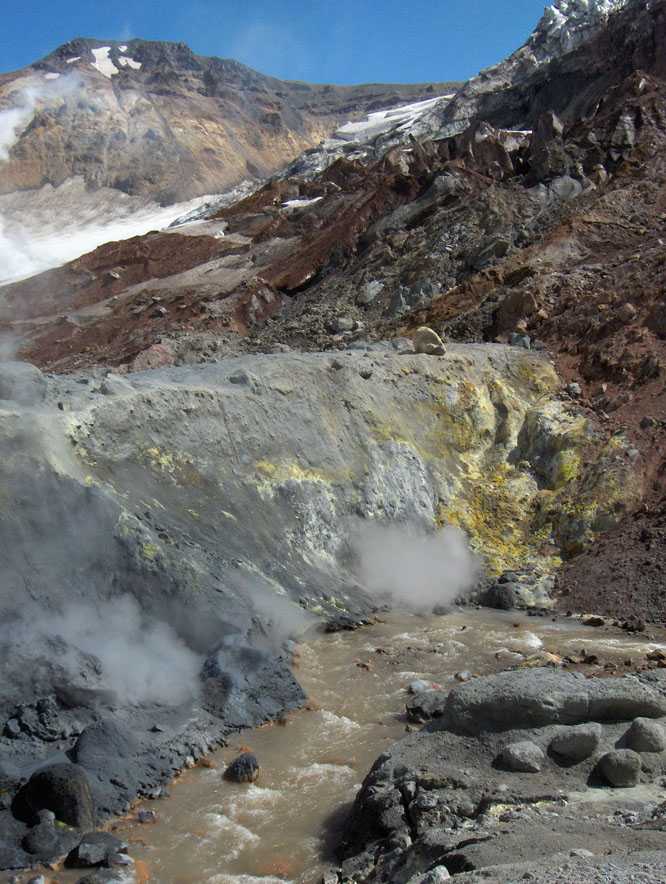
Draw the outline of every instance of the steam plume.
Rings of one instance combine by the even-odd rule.
[[[433,534],[427,534],[409,525],[380,525],[364,523],[357,526],[352,539],[352,547],[357,556],[360,580],[371,593],[413,611],[428,611],[437,605],[447,605],[475,584],[479,571],[479,565],[469,549],[465,535],[459,529],[449,526]]]

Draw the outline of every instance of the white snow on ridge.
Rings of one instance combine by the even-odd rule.
[[[363,142],[371,140],[381,133],[395,128],[401,131],[407,131],[419,118],[430,110],[439,102],[443,100],[451,99],[454,95],[444,95],[418,102],[376,112],[370,113],[365,121],[349,122],[336,131],[333,138],[353,142]]]
[[[129,57],[125,56],[120,56],[118,60],[120,64],[124,67],[129,67],[135,70],[141,69],[142,63],[135,60]]]
[[[96,62],[91,63],[98,71],[109,79],[115,74],[119,73],[118,69],[109,58],[110,46],[106,46],[91,50]]]
[[[46,80],[55,80],[59,78],[61,74],[54,72],[49,72],[43,75]]]
[[[82,59],[79,55],[78,57],[73,57],[66,60],[67,65],[68,64],[72,64]]]
[[[293,209],[305,208],[306,207],[314,204],[320,201],[323,197],[316,197],[311,199],[294,199],[287,201],[283,203],[282,208]]]
[[[124,53],[125,52],[127,51],[128,47],[127,45],[122,45],[118,47],[119,51]]]

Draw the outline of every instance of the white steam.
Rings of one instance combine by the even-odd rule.
[[[55,80],[38,80],[34,78],[20,89],[14,106],[0,111],[0,161],[8,159],[10,151],[32,119],[37,109],[41,106],[55,105],[80,92],[83,88],[81,76],[77,72],[73,71]]]
[[[176,705],[191,699],[196,692],[202,659],[184,644],[169,624],[147,617],[133,597],[126,595],[114,599],[71,603],[58,612],[34,611],[30,619],[0,626],[0,645],[7,651],[13,646],[25,657],[28,650],[33,648],[36,656],[55,643],[63,650],[56,658],[75,683],[80,683],[81,654],[95,659],[98,678],[96,688],[112,691],[119,701],[132,704],[153,703]]]
[[[479,563],[470,551],[465,534],[458,529],[450,526],[430,535],[408,525],[382,525],[363,523],[358,526],[352,539],[352,547],[358,559],[360,579],[368,591],[398,606],[415,611],[430,611],[434,606],[449,604],[474,585],[479,573]]]

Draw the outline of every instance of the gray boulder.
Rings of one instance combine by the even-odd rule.
[[[76,848],[69,853],[65,864],[71,868],[88,868],[110,864],[112,857],[127,850],[127,844],[108,832],[92,832],[85,835]]]
[[[519,772],[536,773],[540,771],[545,758],[543,751],[535,743],[526,740],[510,744],[503,749],[498,759],[499,765],[505,769],[514,772]]]
[[[607,783],[615,788],[623,788],[635,786],[639,781],[641,769],[641,759],[637,753],[629,749],[621,749],[609,752],[602,756],[598,764],[598,772]]]
[[[662,726],[655,721],[648,719],[639,717],[634,720],[626,735],[626,742],[628,747],[636,752],[663,752],[666,748],[666,734]]]
[[[37,770],[15,796],[12,810],[17,818],[29,823],[34,821],[41,810],[51,810],[59,821],[77,828],[90,829],[94,828],[96,821],[95,807],[89,780],[85,770],[77,764],[57,763]]]
[[[594,722],[568,728],[557,735],[552,739],[549,748],[551,753],[565,761],[576,763],[580,762],[591,756],[598,748],[602,733],[601,724]]]
[[[595,721],[630,721],[639,716],[655,718],[666,715],[666,698],[650,687],[632,678],[587,680],[582,674],[541,668],[514,672],[506,672],[473,681],[455,688],[448,695],[445,712],[446,726],[454,732],[476,734],[486,731],[498,731],[539,727],[555,724],[571,725]]]

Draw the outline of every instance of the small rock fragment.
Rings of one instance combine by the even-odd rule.
[[[444,344],[439,335],[433,330],[426,326],[422,326],[417,329],[414,339],[414,350],[416,354],[437,355],[444,355],[446,351]]]
[[[245,752],[232,761],[226,769],[224,774],[224,778],[239,783],[251,783],[256,781],[259,773],[259,765],[256,757],[253,753]]]
[[[503,749],[498,759],[501,766],[508,770],[515,772],[525,772],[536,773],[540,771],[545,757],[543,751],[534,743],[530,741],[522,741],[510,744]]]

